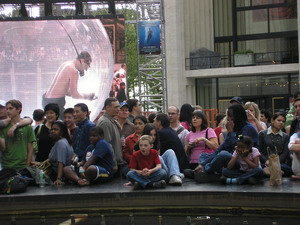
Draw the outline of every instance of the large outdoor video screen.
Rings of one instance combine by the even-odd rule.
[[[102,109],[104,101],[109,95],[115,73],[121,70],[121,66],[125,63],[125,52],[124,40],[119,40],[124,38],[124,23],[118,18],[109,18],[103,19],[108,24],[103,24],[99,18],[91,19],[62,19],[40,20],[14,21],[0,21],[0,99],[5,100],[16,99],[20,100],[23,104],[22,116],[31,116],[34,109],[42,107],[43,94],[47,94],[49,98],[55,98],[60,99],[64,96],[66,102],[64,108],[72,107],[77,103],[82,102],[87,104],[91,112],[91,119],[95,118]],[[84,58],[79,65],[74,62],[81,52],[86,52],[91,56],[91,60]],[[84,99],[80,98],[80,95],[87,97],[90,93],[95,93],[93,100]],[[73,95],[71,89],[77,88],[79,95]],[[53,94],[48,91],[56,85],[56,92]],[[74,84],[73,79],[79,79]],[[69,71],[74,71],[70,74],[66,75]],[[66,77],[62,81],[60,76]],[[80,70],[85,70],[83,75]],[[121,32],[123,27],[123,37]],[[78,70],[78,74],[73,72]]]

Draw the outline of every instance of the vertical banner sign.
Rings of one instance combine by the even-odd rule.
[[[139,37],[139,53],[142,54],[160,54],[161,49],[160,48],[160,21],[143,21],[138,23]]]

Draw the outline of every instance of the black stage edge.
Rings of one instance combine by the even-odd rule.
[[[74,214],[79,214],[86,213],[90,215],[96,214],[117,215],[127,215],[132,214],[139,215],[199,215],[248,216],[270,216],[294,218],[300,218],[300,182],[294,181],[290,181],[289,178],[284,178],[282,185],[277,187],[270,186],[268,180],[264,181],[264,184],[258,185],[222,185],[217,183],[213,184],[196,184],[193,180],[185,179],[183,186],[169,186],[165,189],[157,190],[141,190],[135,191],[130,187],[122,186],[127,181],[122,179],[117,179],[110,183],[86,187],[67,185],[59,187],[53,186],[46,186],[45,188],[33,187],[28,187],[27,192],[22,194],[0,195],[0,218],[4,219],[12,216],[25,217],[44,216]]]

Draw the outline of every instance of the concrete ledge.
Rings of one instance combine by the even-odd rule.
[[[273,74],[299,73],[299,64],[274,64],[274,65],[252,66],[237,67],[221,68],[204,69],[198,70],[186,70],[186,78],[206,78],[234,76],[256,75]]]

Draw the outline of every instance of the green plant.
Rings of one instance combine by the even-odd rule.
[[[248,49],[246,50],[240,50],[233,53],[235,54],[247,54],[254,53],[252,50]]]

